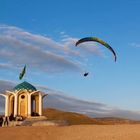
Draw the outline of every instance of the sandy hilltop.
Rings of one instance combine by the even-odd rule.
[[[52,125],[42,126],[38,123],[36,123],[37,125],[30,126],[32,125],[29,122],[27,126],[6,127],[0,127],[0,139],[5,140],[13,139],[16,140],[68,140],[118,140],[136,140],[140,139],[140,131],[139,133],[140,126],[140,122],[138,121],[134,121],[126,119],[118,118],[114,118],[110,117],[106,118],[91,118],[87,116],[76,113],[62,111],[50,108],[47,108],[43,110],[43,115],[47,117],[47,121],[52,121],[56,122],[58,121],[62,122],[63,121],[68,122],[64,124],[66,125],[56,125]]]

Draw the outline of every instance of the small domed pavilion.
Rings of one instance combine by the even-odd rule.
[[[32,85],[29,83],[25,81],[16,86],[12,91],[6,91],[5,94],[0,94],[0,95],[5,97],[5,116],[10,116],[11,114],[15,117],[18,116],[27,117],[36,116],[40,116],[42,115],[42,111],[43,97],[47,95],[38,90]]]

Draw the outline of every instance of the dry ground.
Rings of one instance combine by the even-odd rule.
[[[28,126],[20,127],[22,126],[12,127],[6,127],[0,128],[0,140],[140,140],[140,124],[124,124],[120,125],[83,125],[63,126]]]

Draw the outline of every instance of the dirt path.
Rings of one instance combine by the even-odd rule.
[[[28,126],[22,127],[10,127],[0,128],[0,140],[140,140],[140,125],[138,124],[134,125],[87,125],[67,126],[42,126],[40,127],[36,126],[32,127]]]

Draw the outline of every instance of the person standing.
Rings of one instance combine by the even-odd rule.
[[[9,122],[8,124],[8,117],[6,117],[8,116],[4,117],[4,126],[8,126]]]
[[[2,127],[3,121],[3,117],[0,117],[0,127]]]

